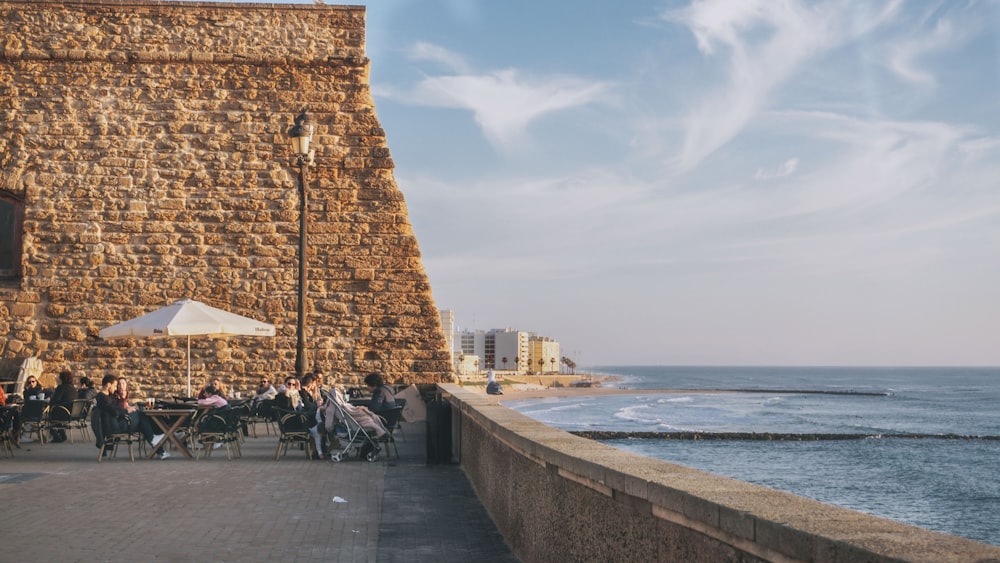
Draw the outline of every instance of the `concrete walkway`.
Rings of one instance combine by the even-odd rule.
[[[277,439],[258,424],[258,437],[245,440],[242,457],[227,462],[224,449],[215,450],[209,460],[193,461],[178,455],[165,460],[129,459],[123,448],[116,457],[97,463],[97,450],[91,440],[52,444],[22,443],[11,458],[0,457],[0,523],[3,560],[122,561],[305,561],[414,562],[516,561],[457,465],[425,465],[425,425],[404,423],[398,442],[401,458],[374,462],[351,460],[339,463],[306,460],[304,452],[294,449],[279,461],[273,460]]]

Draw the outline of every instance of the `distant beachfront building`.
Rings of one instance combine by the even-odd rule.
[[[454,311],[444,309],[439,311],[442,330],[447,344],[447,348],[451,354],[451,365],[455,366],[455,360],[454,353],[456,349],[455,346],[455,340]]]
[[[533,371],[536,367],[540,373],[549,372],[558,372],[560,367],[560,347],[558,342],[550,338],[546,337],[535,336],[529,340],[529,365]]]
[[[456,372],[460,374],[476,373],[489,368],[486,363],[487,352],[486,347],[487,334],[485,331],[455,330],[453,338],[456,347],[453,354],[455,358]]]
[[[526,332],[508,329],[494,331],[496,365],[494,369],[498,368],[504,370],[516,370],[529,366],[530,358],[528,344],[532,334]]]
[[[453,336],[456,371],[460,374],[476,373],[490,369],[509,371],[550,373],[559,371],[560,366],[559,343],[554,339],[515,329],[474,330],[456,330]]]

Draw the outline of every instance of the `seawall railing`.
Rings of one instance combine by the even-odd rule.
[[[450,406],[452,459],[461,464],[477,494],[515,554],[524,562],[576,561],[793,562],[1000,562],[1000,547],[899,523],[763,487],[633,454],[543,424],[509,409],[489,404],[487,397],[448,383],[437,387]]]

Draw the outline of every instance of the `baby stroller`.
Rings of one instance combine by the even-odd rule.
[[[377,441],[388,433],[380,417],[371,412],[367,407],[352,405],[343,398],[338,391],[334,391],[326,395],[325,414],[325,425],[329,435],[336,436],[340,443],[340,449],[331,448],[331,460],[335,462],[344,461],[353,449],[358,458],[364,457],[369,463],[379,460],[380,448]]]

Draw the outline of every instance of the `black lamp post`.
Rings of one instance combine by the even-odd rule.
[[[297,342],[295,368],[297,377],[301,379],[305,372],[305,312],[307,248],[306,244],[307,234],[307,214],[306,177],[305,170],[312,162],[312,155],[309,147],[313,130],[304,109],[294,120],[294,126],[287,132],[290,137],[298,168],[298,187],[300,206],[298,265],[297,326]]]

